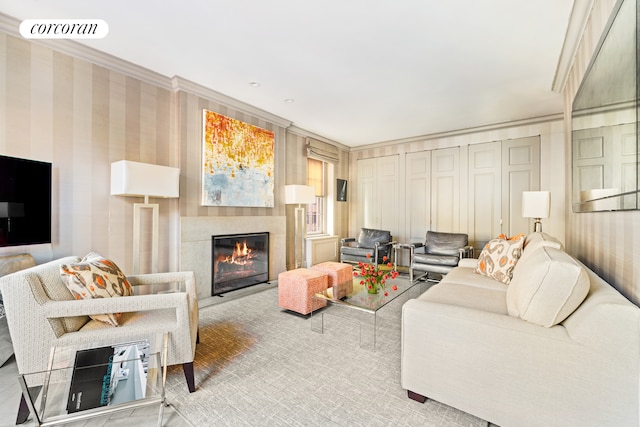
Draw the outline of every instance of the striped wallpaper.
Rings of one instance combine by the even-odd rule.
[[[572,212],[570,200],[571,193],[567,191],[566,228],[566,245],[567,249],[636,304],[640,306],[640,263],[634,261],[635,256],[640,255],[640,211],[577,213]],[[571,185],[571,104],[613,8],[617,0],[599,0],[594,2],[590,19],[586,27],[571,71],[564,91],[565,99],[565,152],[566,184],[569,189]]]
[[[176,270],[180,265],[180,217],[228,217],[269,218],[289,216],[284,201],[284,184],[306,182],[305,142],[310,134],[300,129],[289,132],[290,122],[177,77],[165,78],[122,61],[71,43],[56,45],[56,51],[48,45],[24,40],[8,31],[0,34],[0,154],[49,162],[53,162],[53,244],[0,248],[0,255],[30,252],[41,262],[72,254],[81,256],[92,250],[110,257],[128,274],[132,269],[133,202],[142,202],[141,198],[110,196],[110,163],[123,159],[177,167],[181,169],[180,185],[181,197],[177,200],[151,199],[160,205],[159,271]],[[271,130],[275,133],[275,208],[206,207],[200,205],[200,168],[202,140],[202,112],[205,108],[251,124]],[[335,232],[343,236],[346,222],[346,208],[340,204],[332,219]],[[341,159],[335,170],[339,178],[348,178],[348,151],[341,147]],[[150,270],[149,232],[143,235],[142,272]],[[0,29],[10,27],[2,20],[7,18],[0,15]],[[143,225],[151,219],[143,215]],[[291,241],[293,233],[287,232],[287,239]]]
[[[19,251],[31,252],[39,262],[71,254],[83,255],[92,250],[111,257],[127,272],[132,268],[132,204],[142,199],[110,196],[110,162],[125,159],[179,167],[177,152],[172,145],[173,120],[172,93],[168,90],[27,41],[0,32],[0,145],[0,154],[49,162],[53,163],[53,244],[20,248],[1,248],[0,254],[15,253]],[[178,214],[178,203],[174,200],[160,200],[160,217],[161,241],[176,240],[176,223],[170,219]],[[160,269],[166,269],[175,262],[175,255],[166,245],[160,245]]]

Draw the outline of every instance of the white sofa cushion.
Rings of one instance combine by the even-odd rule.
[[[524,243],[522,255],[520,259],[526,258],[530,254],[541,247],[552,247],[557,249],[564,250],[562,243],[557,239],[545,233],[541,232],[534,232],[526,236]]]
[[[507,306],[509,315],[546,327],[550,327],[564,321],[582,302],[588,293],[590,285],[588,275],[581,265],[563,251],[552,247],[543,246],[519,261],[514,270],[512,279],[507,291]]]
[[[443,284],[460,284],[468,286],[484,288],[506,292],[507,285],[487,276],[479,274],[475,272],[475,263],[473,267],[463,267],[459,266],[448,273],[443,277],[440,283]],[[460,260],[464,261],[465,259]]]

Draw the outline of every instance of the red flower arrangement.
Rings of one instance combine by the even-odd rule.
[[[387,279],[395,279],[400,274],[393,267],[392,262],[387,262],[388,258],[384,255],[383,262],[392,270],[386,271],[381,270],[376,263],[371,264],[360,262],[358,264],[358,268],[353,273],[354,276],[360,276],[364,279],[360,281],[360,285],[365,285],[369,293],[376,294],[379,289],[384,289]],[[392,290],[397,290],[397,286],[393,284]],[[366,254],[367,258],[371,258],[371,254]],[[385,291],[383,295],[387,296],[389,292]]]

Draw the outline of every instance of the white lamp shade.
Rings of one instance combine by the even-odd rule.
[[[144,196],[166,198],[175,198],[179,197],[179,179],[180,169],[172,167],[143,163],[123,160],[111,163],[111,195],[132,196]]]
[[[525,191],[522,195],[522,216],[526,218],[548,218],[550,214],[550,192],[546,191]]]
[[[285,185],[285,204],[311,204],[315,202],[315,190],[313,186],[297,185]]]

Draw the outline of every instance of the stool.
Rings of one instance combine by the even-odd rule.
[[[333,294],[335,299],[340,299],[353,292],[353,280],[352,265],[344,263],[328,261],[330,262],[325,262],[312,266],[311,269],[323,272],[329,276],[329,287],[333,287]]]
[[[324,273],[320,271],[303,268],[278,273],[278,304],[281,308],[289,310],[305,315],[313,311],[326,306],[326,300],[313,298],[314,294],[324,291],[328,288],[328,276]]]

